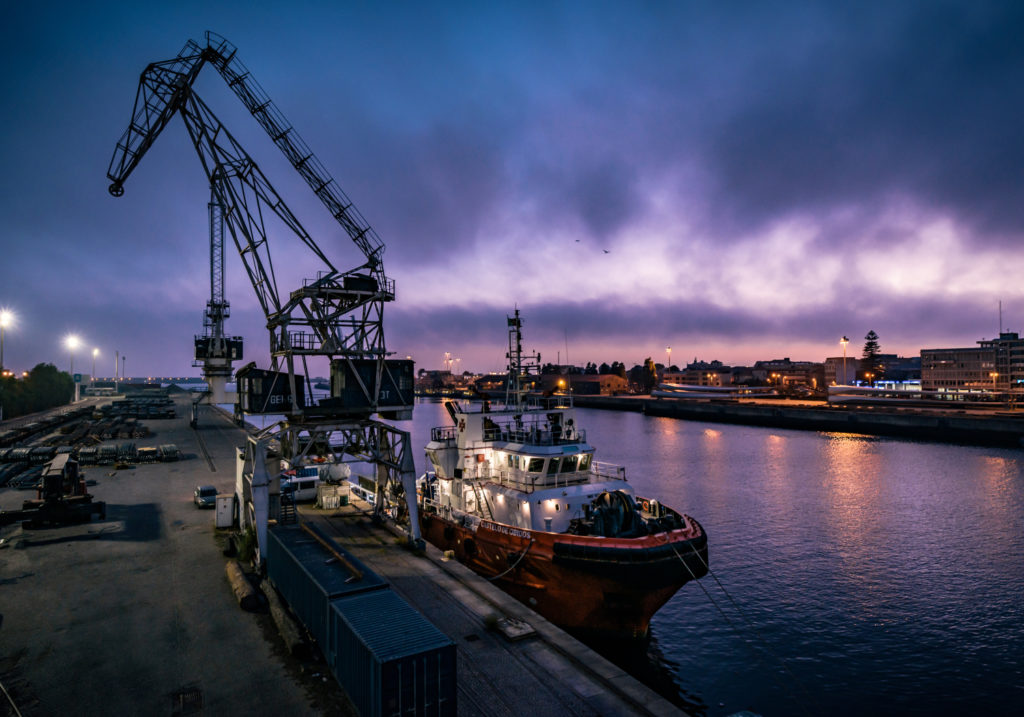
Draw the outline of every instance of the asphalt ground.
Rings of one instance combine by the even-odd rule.
[[[199,510],[191,500],[196,484],[212,484],[225,493],[234,493],[234,446],[242,444],[244,434],[219,413],[204,408],[198,432],[188,426],[188,395],[176,398],[178,419],[146,422],[153,434],[135,442],[140,447],[174,442],[183,454],[183,461],[116,470],[112,466],[83,468],[93,496],[107,503],[107,520],[36,531],[8,525],[0,533],[0,682],[23,715],[352,714],[351,706],[333,679],[318,674],[318,666],[300,663],[287,655],[268,615],[242,612],[225,577],[224,537],[214,529],[214,510]],[[0,509],[16,509],[35,492],[1,489]],[[15,714],[0,693],[0,715]]]

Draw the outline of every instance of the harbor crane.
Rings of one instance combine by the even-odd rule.
[[[394,283],[383,271],[384,244],[240,60],[233,44],[211,31],[202,43],[190,39],[174,59],[150,63],[141,74],[130,124],[117,144],[107,172],[112,196],[123,196],[125,182],[175,114],[181,117],[207,177],[213,204],[236,248],[266,319],[272,365],[268,371],[250,363],[236,372],[241,412],[284,415],[284,419],[249,439],[242,457],[244,479],[237,489],[242,525],[255,527],[260,553],[265,549],[272,477],[282,467],[296,468],[320,460],[329,464],[362,462],[375,465],[376,511],[396,516],[406,510],[412,540],[420,541],[415,498],[415,476],[409,434],[382,421],[411,419],[413,403],[413,362],[388,358],[383,329],[383,306],[395,298]],[[361,265],[343,271],[310,235],[248,154],[193,88],[202,69],[209,65],[216,70],[363,255]],[[284,231],[298,238],[319,271],[287,294],[278,287],[265,218],[275,215]],[[330,368],[330,395],[316,399],[310,382],[308,360],[325,358]],[[301,258],[289,249],[289,264],[298,265]],[[213,297],[210,312],[227,308]]]
[[[208,389],[200,398],[212,404],[223,404],[231,402],[225,386],[233,374],[232,363],[243,358],[243,339],[239,336],[227,336],[225,323],[230,314],[230,303],[226,300],[224,290],[224,262],[223,249],[224,229],[223,212],[215,196],[211,196],[208,206],[210,249],[210,296],[203,318],[203,334],[195,336],[193,367],[201,367]],[[196,427],[198,400],[192,406],[192,426]]]

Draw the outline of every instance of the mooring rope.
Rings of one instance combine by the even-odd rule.
[[[508,569],[497,575],[486,579],[490,581],[497,580],[515,569],[528,552],[535,540],[531,537],[529,543],[519,556],[514,564],[511,565]]]

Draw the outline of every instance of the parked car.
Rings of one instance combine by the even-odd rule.
[[[213,486],[196,486],[194,493],[194,501],[197,507],[201,508],[206,507],[214,508],[216,504],[217,489]]]

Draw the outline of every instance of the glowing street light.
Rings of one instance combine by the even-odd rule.
[[[847,344],[849,343],[849,339],[844,335],[840,341],[843,347],[843,385],[847,385],[847,377],[846,356]]]
[[[3,355],[4,337],[6,327],[13,324],[14,316],[10,311],[5,309],[0,311],[0,375],[2,375],[4,367]]]
[[[99,353],[99,349],[95,347],[92,351],[93,364],[92,365],[92,372],[90,376],[91,379],[95,380],[96,364],[96,359]]]
[[[667,362],[666,369],[667,371],[671,370],[671,353],[672,349],[671,345],[666,347],[667,357]]]
[[[992,372],[991,371],[990,376],[992,379],[992,389],[994,393],[996,390],[996,381],[1000,373],[996,372]]]
[[[69,335],[65,340],[65,347],[69,350],[70,362],[69,372],[73,375],[73,361],[74,353],[80,343],[79,338],[75,335]]]

